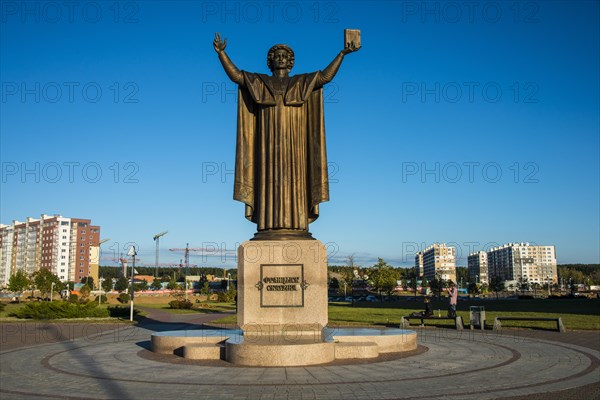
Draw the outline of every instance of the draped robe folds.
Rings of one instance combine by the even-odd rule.
[[[308,225],[319,217],[319,203],[329,200],[322,89],[316,87],[320,72],[296,75],[282,79],[266,75],[250,73],[243,71],[244,82],[238,89],[238,115],[234,199],[246,203],[245,217],[257,225],[258,231],[285,230],[308,232]]]

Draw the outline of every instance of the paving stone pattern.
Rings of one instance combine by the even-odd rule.
[[[235,367],[223,362],[208,364],[172,362],[177,356],[158,356],[148,350],[150,334],[161,326],[156,320],[152,328],[123,325],[110,330],[91,328],[65,340],[29,342],[24,346],[16,346],[5,337],[6,329],[0,325],[3,341],[13,345],[0,347],[0,399],[70,398],[75,399],[296,399],[490,399],[498,398],[527,399],[597,399],[600,386],[599,332],[567,333],[506,330],[499,333],[463,331],[431,328],[419,329],[419,350],[404,358],[381,359],[373,363],[349,363],[320,366],[283,368]],[[30,326],[27,330],[29,338],[34,337],[35,328]],[[182,321],[174,321],[187,330],[192,326]],[[175,325],[171,324],[166,329],[172,330]]]

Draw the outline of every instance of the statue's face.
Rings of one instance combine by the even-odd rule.
[[[279,49],[274,52],[272,62],[273,69],[288,69],[290,62],[289,52],[283,49]]]

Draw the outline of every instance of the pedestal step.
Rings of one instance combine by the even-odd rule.
[[[330,362],[335,359],[335,344],[330,342],[316,342],[313,340],[302,339],[293,341],[277,338],[270,338],[253,341],[244,341],[240,343],[225,342],[226,350],[226,360],[237,365],[252,366],[296,366],[321,364]]]
[[[187,359],[200,360],[217,360],[221,359],[221,355],[223,348],[220,344],[206,343],[194,343],[183,346],[183,357]]]
[[[379,352],[377,343],[371,342],[354,342],[352,343],[335,343],[335,359],[360,359],[375,358],[379,356]]]

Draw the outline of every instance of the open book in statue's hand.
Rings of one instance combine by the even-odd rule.
[[[344,29],[344,53],[354,52],[361,48],[361,34],[360,30],[354,29]]]

